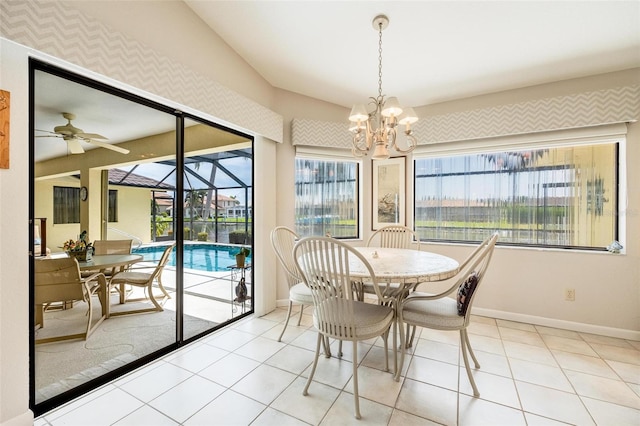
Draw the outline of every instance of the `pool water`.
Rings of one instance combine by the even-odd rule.
[[[228,266],[235,265],[235,255],[239,247],[214,244],[187,244],[184,245],[184,268],[206,271],[227,271]],[[144,260],[158,262],[166,246],[149,246],[147,247],[134,248],[131,252],[143,255]],[[175,249],[169,258],[168,265],[175,266]],[[244,261],[251,264],[251,255]]]

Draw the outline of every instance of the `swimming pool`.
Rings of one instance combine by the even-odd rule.
[[[228,266],[235,265],[235,254],[238,250],[238,247],[225,245],[200,243],[196,244],[185,243],[184,248],[184,268],[206,271],[226,271]],[[143,255],[144,261],[153,261],[158,262],[166,246],[159,245],[157,246],[151,246],[135,248],[131,252]],[[175,249],[169,259],[168,265],[175,266]],[[245,262],[251,263],[251,256],[248,256]]]

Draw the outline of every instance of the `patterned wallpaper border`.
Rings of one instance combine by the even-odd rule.
[[[0,0],[0,36],[127,84],[206,113],[278,142],[283,142],[283,118],[278,114],[171,59],[159,54],[141,43],[72,8],[67,7],[63,2],[35,0]]]
[[[419,144],[428,144],[549,131],[593,126],[605,124],[637,121],[640,116],[640,85],[633,85],[568,95],[447,114],[422,117],[420,121],[413,125],[414,133],[418,138]],[[292,125],[292,137],[294,145],[321,146],[336,148],[349,148],[352,138],[346,119],[344,123],[325,122],[303,119],[294,119]]]

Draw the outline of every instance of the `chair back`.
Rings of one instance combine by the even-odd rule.
[[[362,262],[369,274],[365,279],[374,283],[377,293],[381,297],[375,276],[372,267],[362,255],[349,246],[339,241],[329,237],[308,237],[300,240],[295,246],[293,251],[294,261],[305,283],[310,289],[314,302],[314,325],[323,334],[343,340],[353,340],[356,336],[354,305],[361,302],[355,301],[350,274],[350,262]],[[359,276],[356,281],[363,280]]]
[[[35,294],[34,296],[36,305],[53,302],[73,300],[82,300],[84,297],[84,286],[81,277],[78,263],[75,258],[66,258],[44,259],[39,259],[35,260]]]
[[[151,274],[150,279],[152,280],[157,278],[162,272],[168,261],[173,249],[176,245],[175,241],[174,243],[168,246],[164,251],[160,259],[156,268]]]
[[[467,326],[470,320],[471,308],[479,287],[484,278],[486,272],[492,257],[493,251],[499,235],[495,233],[482,242],[462,264],[456,279],[457,288],[460,289],[471,274],[475,274],[477,278],[474,288],[468,301],[465,315],[465,326]]]
[[[294,246],[299,237],[294,231],[287,227],[283,226],[278,226],[272,230],[270,236],[272,246],[280,263],[285,270],[287,277],[287,281],[289,288],[303,281],[303,280],[299,273],[294,260],[293,253]]]
[[[420,240],[416,233],[408,227],[399,225],[390,225],[379,229],[371,235],[367,242],[367,246],[371,246],[375,243],[377,247],[398,248],[412,248],[412,243],[417,243],[417,250],[420,250]]]
[[[127,254],[131,253],[133,240],[129,239],[127,240],[96,240],[93,245],[94,247],[94,255]]]

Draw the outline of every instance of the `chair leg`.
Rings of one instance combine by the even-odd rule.
[[[393,350],[395,375],[394,378],[398,382],[401,374],[403,360],[404,350],[403,346],[405,341],[404,328],[402,322],[396,317],[390,326],[393,327]],[[400,332],[400,342],[402,342],[400,345],[400,354],[401,359],[399,364],[398,362],[398,354],[397,356],[399,345],[398,347],[397,328]]]
[[[463,330],[465,341],[466,339],[466,346],[474,362],[475,368],[479,369],[480,365],[471,347],[467,331],[466,329]]]
[[[288,321],[289,322],[292,309],[292,302],[293,301],[289,300],[289,304],[288,308],[287,317],[284,326],[280,335],[278,339],[278,342],[280,342],[285,331],[288,325]]]
[[[357,346],[357,341],[353,341],[353,384],[355,407],[355,419],[361,419],[359,404],[358,382],[357,367],[358,369]]]
[[[389,330],[387,330],[383,335],[384,342],[385,362],[385,372],[389,372],[388,350],[388,340]]]
[[[318,332],[317,338],[316,351],[313,364],[312,369],[309,375],[307,382],[303,391],[303,395],[306,396],[308,395],[308,389],[315,373],[316,368],[319,357],[321,341],[325,340],[324,339],[324,335],[323,337],[322,334]]]
[[[406,330],[407,336],[406,349],[411,348],[415,337],[416,327],[415,325],[411,326],[407,323]]]
[[[297,326],[300,326],[303,313],[304,308],[304,304],[301,304],[300,307],[300,313],[298,319]]]
[[[460,330],[460,336],[461,348],[463,356],[465,366],[469,380],[474,392],[474,397],[479,397],[480,395],[470,369],[469,364],[467,353],[467,344],[468,338],[466,338],[466,330],[462,329],[464,330]]]
[[[325,354],[325,358],[330,358],[331,356],[331,352],[329,339],[330,338],[326,337],[322,340],[324,352]]]
[[[157,280],[158,286],[161,291],[166,298],[171,299],[171,297],[164,287],[161,280],[161,275],[160,273]]]

